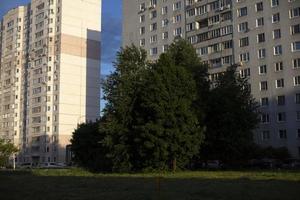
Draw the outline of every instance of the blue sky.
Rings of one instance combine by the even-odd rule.
[[[101,74],[109,74],[112,69],[112,62],[114,61],[116,52],[118,51],[121,45],[121,36],[122,26],[121,17],[122,7],[121,0],[102,0],[102,14],[103,12],[102,21],[102,51],[101,70]],[[31,0],[0,0],[0,18],[9,10],[14,7],[28,3]]]

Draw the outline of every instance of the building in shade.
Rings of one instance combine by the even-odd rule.
[[[3,18],[1,22],[0,43],[1,60],[0,71],[0,137],[12,141],[20,148],[20,152],[16,159],[18,164],[30,162],[34,164],[49,162],[65,163],[69,161],[70,154],[68,146],[73,132],[79,123],[96,120],[100,115],[100,49],[101,43],[100,39],[101,27],[101,0],[32,0],[30,4],[10,10]]]
[[[123,46],[134,44],[147,50],[149,59],[157,59],[160,54],[164,52],[176,37],[181,37],[189,41],[195,47],[198,54],[209,67],[210,78],[213,82],[227,67],[233,64],[238,64],[240,75],[249,78],[252,94],[261,105],[261,122],[259,127],[254,133],[254,137],[257,143],[263,146],[287,147],[293,157],[300,157],[300,0],[259,0],[255,1],[247,0],[129,0],[123,0]]]

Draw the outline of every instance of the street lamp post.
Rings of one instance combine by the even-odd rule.
[[[16,168],[15,157],[15,152],[13,155],[13,170],[17,169]]]

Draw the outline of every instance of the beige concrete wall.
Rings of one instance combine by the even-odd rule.
[[[88,1],[76,1],[76,4],[72,1],[62,1],[61,24],[60,61],[59,59],[60,65],[59,75],[60,79],[59,90],[59,131],[60,145],[65,146],[69,144],[72,133],[77,127],[78,124],[89,120],[94,120],[100,117],[100,75],[101,23],[101,1],[97,0],[90,0]],[[64,154],[63,149],[60,154],[60,159],[63,159]]]

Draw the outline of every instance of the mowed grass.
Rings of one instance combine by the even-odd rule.
[[[300,171],[209,171],[189,172],[167,173],[124,174],[95,174],[79,169],[65,169],[63,170],[43,170],[21,171],[0,171],[0,200],[95,200],[112,200],[116,199],[125,200],[186,200],[261,200],[300,200]]]

